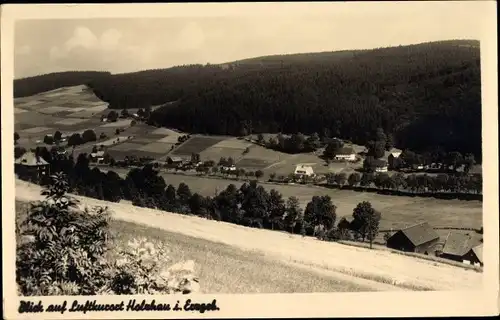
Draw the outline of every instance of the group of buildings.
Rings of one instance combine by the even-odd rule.
[[[387,241],[387,247],[398,250],[409,252],[422,253],[428,255],[433,254],[439,257],[472,265],[483,266],[483,261],[482,252],[483,244],[469,233],[457,232],[449,232],[444,242],[440,242],[440,237],[429,223],[424,222],[400,230],[393,234]]]
[[[337,152],[333,160],[340,161],[345,161],[354,162],[358,159],[354,148],[350,147],[341,147]],[[381,159],[374,159],[373,162],[375,172],[388,172],[388,161]],[[390,153],[388,158],[389,160],[397,158],[401,155],[401,151],[396,149],[392,149]]]
[[[466,264],[478,266],[483,266],[483,257],[482,253],[483,247],[482,240],[480,241],[469,232],[449,232],[443,242],[433,227],[427,222],[422,222],[417,224],[398,230],[387,238],[386,246],[392,249],[405,252],[410,252],[436,256],[442,258],[455,261]],[[351,229],[352,217],[344,217],[339,221],[338,228]]]

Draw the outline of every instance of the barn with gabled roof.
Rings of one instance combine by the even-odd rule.
[[[428,254],[433,251],[434,247],[439,240],[439,236],[433,228],[426,222],[424,222],[402,229],[398,231],[387,240],[387,247],[398,250],[409,252],[423,253]]]
[[[469,234],[460,233],[456,232],[450,232],[447,237],[443,248],[440,257],[452,260],[469,264],[482,264],[482,245],[478,245],[478,241],[473,237]]]

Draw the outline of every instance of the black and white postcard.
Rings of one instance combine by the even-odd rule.
[[[431,316],[491,315],[498,313],[499,264],[498,233],[498,128],[496,9],[494,1],[385,2],[108,4],[64,5],[9,4],[1,7],[3,285],[5,318],[95,319],[296,317]]]

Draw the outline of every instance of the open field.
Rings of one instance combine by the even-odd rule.
[[[142,147],[142,145],[140,144],[135,143],[131,142],[124,142],[126,143],[121,143],[114,146],[108,149],[108,150],[125,151],[129,151],[136,150]]]
[[[137,150],[151,152],[161,154],[165,154],[169,152],[174,144],[164,143],[159,142],[155,142],[143,146]]]
[[[108,149],[107,152],[112,157],[116,160],[123,160],[126,158],[124,157],[129,157],[134,156],[138,158],[145,157],[150,157],[154,159],[158,158],[158,153],[143,151],[137,149],[131,150],[117,150],[113,148],[114,149]]]
[[[14,108],[14,113],[16,114],[25,113],[23,112],[27,112],[29,111],[24,109],[18,108]]]
[[[183,134],[178,132],[177,132],[173,130],[166,128],[155,128],[153,132],[152,130],[152,134],[158,135],[171,136],[179,136]]]
[[[72,126],[74,125],[83,123],[88,121],[88,119],[69,118],[68,118],[66,119],[64,119],[55,123],[56,124],[67,126]]]
[[[147,227],[155,227],[162,230],[199,239],[201,256],[195,249],[183,253],[187,256],[193,254],[196,265],[211,259],[223,272],[224,276],[239,275],[247,277],[250,272],[261,278],[261,273],[268,274],[261,265],[253,271],[250,264],[245,263],[225,264],[227,260],[214,256],[210,241],[224,244],[240,250],[245,250],[243,254],[250,260],[258,261],[261,256],[286,264],[290,263],[302,269],[334,275],[346,281],[356,284],[372,284],[373,288],[384,291],[401,289],[418,290],[474,290],[482,287],[482,273],[471,270],[407,256],[394,254],[381,250],[372,250],[335,243],[318,241],[312,238],[265,230],[250,228],[188,216],[132,206],[128,203],[111,203],[83,197],[75,197],[80,200],[82,206],[108,206],[115,220],[131,222]],[[16,201],[32,201],[41,199],[39,186],[16,180]],[[124,234],[139,233],[141,228],[133,228],[133,232],[122,228]],[[273,275],[280,278],[290,276],[285,272]],[[231,290],[236,283],[225,281]],[[148,229],[145,232],[152,237],[153,232]],[[238,264],[241,269],[231,269]],[[252,282],[252,279],[240,280]],[[209,272],[210,278],[215,276]]]
[[[115,122],[110,122],[105,124],[99,127],[106,128],[110,127],[113,128],[119,128],[126,127],[130,126],[131,122],[131,120],[129,119],[122,119],[124,120],[119,120]]]
[[[174,144],[178,142],[178,137],[180,136],[172,135],[167,135],[169,136],[164,136],[164,137],[158,140],[158,142],[165,143]]]
[[[129,140],[129,137],[127,136],[116,136],[114,137],[101,142],[96,142],[96,144],[106,146],[111,146],[117,143],[123,142]]]
[[[275,189],[281,193],[284,198],[294,196],[299,199],[302,209],[315,196],[329,195],[337,208],[337,221],[344,216],[352,216],[353,209],[362,201],[369,201],[373,207],[382,213],[382,219],[380,223],[380,230],[400,229],[420,222],[427,221],[435,228],[450,227],[478,229],[482,227],[482,202],[478,201],[454,200],[445,200],[430,198],[382,195],[373,193],[334,189],[302,185],[278,185],[266,183],[261,184],[267,190]],[[239,188],[244,182],[239,181],[193,176],[161,172],[167,184],[171,184],[176,187],[182,182],[186,183],[193,193],[197,192],[205,196],[212,196],[226,188],[230,183]],[[128,171],[116,168],[112,170],[123,176]],[[438,234],[444,238],[450,230],[438,230]],[[379,239],[381,242],[383,234],[379,234]]]
[[[28,133],[28,134],[32,133],[36,134],[44,132],[51,130],[52,129],[48,127],[44,127],[40,126],[41,127],[34,127],[27,129],[22,130],[21,132],[24,133]]]
[[[218,148],[213,146],[206,149],[200,153],[200,157],[202,161],[212,160],[214,160],[217,164],[221,157],[227,158],[231,158],[237,162],[239,158],[243,156],[243,150],[239,149],[229,148]]]
[[[273,163],[257,158],[243,158],[237,162],[237,166],[249,169],[258,170],[263,169],[267,167]]]
[[[172,155],[190,155],[193,153],[199,153],[211,146],[225,139],[220,137],[199,136],[195,136],[185,142],[180,146],[172,152]],[[162,139],[161,142],[165,142]]]

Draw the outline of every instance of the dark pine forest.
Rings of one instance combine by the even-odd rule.
[[[313,134],[336,136],[363,145],[372,140],[378,127],[393,135],[396,147],[420,152],[441,150],[449,152],[474,153],[476,160],[481,161],[481,91],[479,42],[470,40],[454,40],[378,49],[271,56],[237,61],[219,65],[187,65],[164,69],[112,75],[104,72],[76,72],[58,73],[16,80],[14,85],[15,97],[26,96],[64,86],[86,84],[113,109],[140,108],[155,105],[166,105],[153,112],[150,121],[153,125],[173,127],[192,133],[240,135],[244,132],[251,133],[275,132]]]

